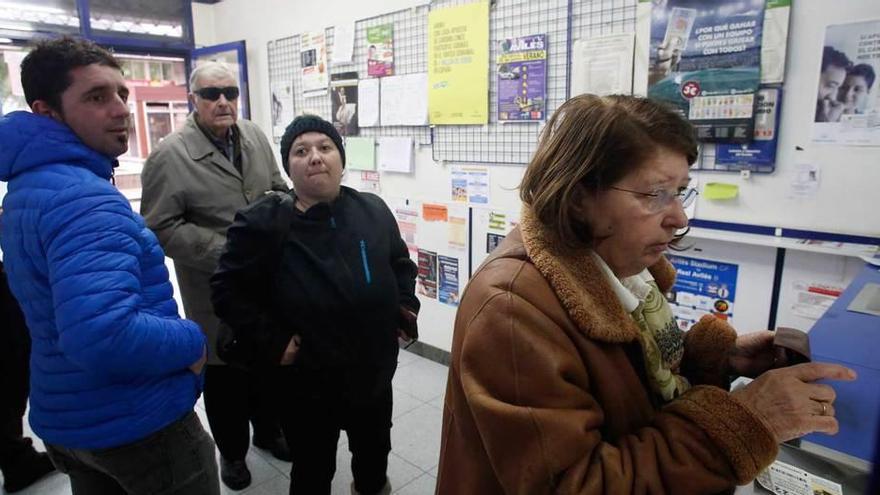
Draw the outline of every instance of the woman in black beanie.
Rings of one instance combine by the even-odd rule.
[[[292,452],[291,493],[328,494],[335,469],[335,455],[340,430],[346,430],[352,455],[353,494],[391,493],[386,474],[390,440],[392,401],[391,381],[396,368],[399,337],[405,340],[417,338],[416,317],[420,305],[414,293],[417,270],[399,233],[395,218],[380,197],[340,186],[346,158],[342,140],[332,124],[316,116],[298,116],[287,128],[281,142],[282,159],[295,186],[292,193],[272,193],[239,212],[227,235],[227,245],[212,280],[214,311],[232,330],[232,337],[221,341],[218,352],[224,359],[252,366],[281,366],[282,426]]]

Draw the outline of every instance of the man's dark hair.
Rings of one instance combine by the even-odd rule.
[[[839,67],[845,69],[849,69],[852,64],[848,57],[842,52],[830,46],[824,46],[821,67],[821,71],[824,72],[828,67],[833,66]]]
[[[21,80],[26,100],[29,107],[36,100],[46,101],[54,110],[61,111],[61,95],[72,83],[70,71],[79,67],[98,64],[122,70],[120,64],[110,52],[91,41],[74,37],[67,36],[59,38],[39,40],[21,63]]]
[[[864,78],[866,82],[868,91],[872,88],[872,87],[876,77],[875,71],[871,65],[862,63],[854,66],[847,71],[847,76],[860,76]]]

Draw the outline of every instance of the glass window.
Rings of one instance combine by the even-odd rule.
[[[186,42],[191,41],[192,37],[184,23],[189,7],[189,0],[89,0],[91,26],[93,33],[99,36],[110,36],[153,40]]]
[[[163,80],[162,67],[162,62],[149,62],[149,70],[150,80],[156,82]]]
[[[16,110],[27,110],[28,106],[26,102],[20,80],[20,63],[26,54],[25,50],[9,49],[7,50],[0,50],[0,116]]]
[[[80,25],[76,5],[76,0],[11,0],[9,1],[0,1],[0,29],[14,31],[64,33],[78,33]]]
[[[148,79],[146,73],[146,65],[145,61],[141,60],[134,60],[131,62],[132,66],[132,71],[130,79],[135,80],[142,81]]]
[[[152,151],[166,136],[172,132],[171,125],[171,113],[149,113],[148,111],[147,118],[148,133],[149,135],[150,151]]]

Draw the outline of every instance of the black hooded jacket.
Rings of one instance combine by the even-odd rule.
[[[211,282],[215,312],[231,328],[236,339],[251,341],[258,360],[269,365],[278,363],[293,334],[301,336],[301,347],[294,365],[311,370],[348,368],[373,369],[395,367],[398,352],[397,331],[402,326],[400,306],[418,312],[419,302],[415,295],[416,266],[412,261],[392,213],[379,197],[342,186],[338,197],[331,203],[319,203],[303,213],[294,208],[294,194],[271,193],[238,212],[227,233],[227,244]]]

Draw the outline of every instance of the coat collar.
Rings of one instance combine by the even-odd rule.
[[[210,163],[223,169],[228,173],[242,180],[242,175],[235,167],[231,161],[224,156],[198,126],[195,120],[195,111],[187,117],[186,123],[181,131],[181,137],[187,152],[193,161]],[[241,145],[242,157],[247,156],[247,151],[253,147],[249,137],[243,132],[240,124],[236,123]]]
[[[589,338],[612,343],[622,343],[638,340],[639,327],[625,310],[610,284],[606,276],[587,250],[578,250],[565,247],[554,233],[539,223],[528,206],[524,204],[520,227],[523,246],[528,257],[550,285],[566,311],[582,332]],[[649,269],[661,291],[665,292],[673,285],[675,276],[674,268],[664,257]]]

